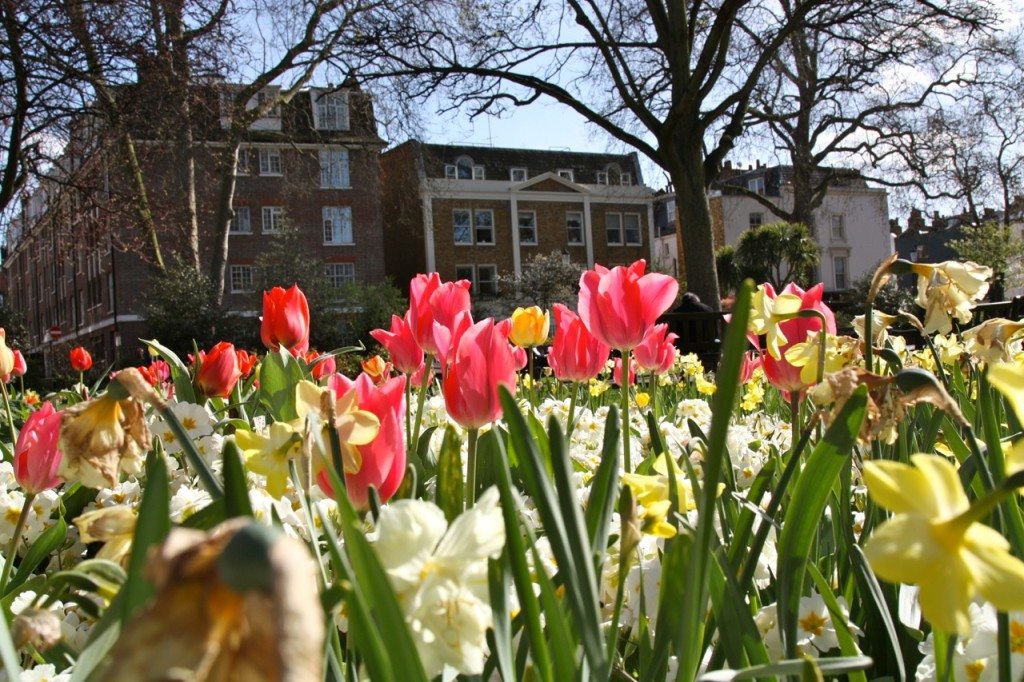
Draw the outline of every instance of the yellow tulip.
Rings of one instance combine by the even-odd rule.
[[[987,510],[981,505],[971,506],[963,490],[956,469],[943,457],[916,453],[911,458],[914,466],[892,461],[870,461],[865,464],[864,477],[869,493],[877,503],[893,512],[894,516],[875,530],[863,547],[875,574],[888,581],[919,585],[919,598],[923,614],[936,628],[966,636],[971,632],[968,608],[977,591],[1000,611],[1024,610],[1024,563],[1010,554],[1008,540],[991,528],[976,521]]]
[[[638,408],[642,409],[648,406],[651,402],[651,398],[649,394],[645,392],[638,392],[635,396],[635,401],[638,407]]]
[[[511,328],[509,334],[509,340],[513,345],[524,348],[534,347],[546,343],[549,334],[550,322],[550,317],[547,312],[536,306],[526,308],[518,307],[511,315]]]
[[[4,329],[0,327],[0,376],[5,376],[10,375],[13,370],[15,362],[14,352],[6,345],[6,333]]]

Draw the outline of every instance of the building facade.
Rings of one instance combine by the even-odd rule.
[[[842,291],[850,288],[856,279],[875,269],[880,262],[894,252],[893,236],[890,232],[887,190],[867,186],[866,182],[852,174],[840,173],[838,179],[830,185],[821,206],[816,210],[812,234],[819,247],[818,280],[824,283],[826,291]],[[743,187],[760,195],[785,212],[793,207],[793,192],[788,180],[793,170],[787,166],[760,166],[737,170],[727,163],[722,179],[709,195],[716,238],[716,248],[724,244],[735,246],[744,232],[750,228],[784,220],[763,203],[736,189]],[[677,260],[676,253],[674,195],[667,192],[658,198],[658,239],[655,262],[668,267]]]
[[[4,247],[3,272],[7,281],[8,302],[25,316],[29,334],[28,353],[41,354],[47,365],[55,344],[85,345],[98,363],[136,362],[140,349],[137,339],[148,337],[142,310],[156,271],[148,241],[141,235],[130,202],[133,187],[125,173],[121,146],[99,126],[82,124],[77,128],[56,171],[24,199],[21,213],[11,224]],[[336,287],[355,280],[377,282],[385,279],[379,197],[379,154],[384,142],[378,137],[370,98],[352,81],[339,88],[305,90],[251,125],[239,152],[225,275],[225,307],[238,313],[256,316],[258,303],[256,261],[275,236],[292,229],[304,248],[324,264],[326,277]],[[185,204],[173,145],[138,117],[133,135],[164,258],[186,256],[188,240],[180,216]],[[210,271],[220,176],[219,165],[228,121],[214,99],[206,125],[200,121],[195,149],[195,199],[201,269]],[[232,85],[218,84],[208,87],[207,100],[231,94]],[[129,90],[119,94],[126,101],[146,101],[146,93]]]
[[[383,194],[382,199],[386,269],[395,282],[404,286],[416,273],[436,271],[445,279],[471,280],[474,292],[484,297],[497,294],[499,276],[517,275],[532,255],[559,252],[574,262],[591,267],[596,263],[611,266],[651,258],[653,241],[652,191],[644,185],[636,154],[623,155],[427,144],[411,140],[383,153],[381,160]]]

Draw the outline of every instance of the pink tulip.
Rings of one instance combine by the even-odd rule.
[[[739,380],[740,384],[745,384],[750,381],[756,369],[762,365],[762,359],[759,353],[753,351],[749,351],[743,354]]]
[[[380,422],[380,429],[373,441],[366,445],[356,446],[361,458],[361,468],[356,474],[345,474],[347,492],[354,506],[365,509],[368,504],[368,490],[371,485],[376,488],[382,502],[386,502],[394,495],[404,478],[406,463],[406,450],[401,424],[405,411],[404,396],[406,377],[400,376],[392,378],[380,385],[375,384],[370,376],[363,372],[354,382],[340,374],[333,374],[328,380],[328,386],[338,398],[354,389],[357,394],[359,408],[370,412],[377,416]],[[327,472],[321,470],[317,476],[317,483],[326,494],[334,496]]]
[[[634,350],[634,356],[637,364],[641,369],[658,374],[664,374],[670,370],[675,360],[677,352],[674,343],[678,337],[675,333],[668,332],[668,324],[657,324],[652,327],[645,336],[643,340]]]
[[[640,344],[648,330],[660,315],[665,312],[675,299],[678,289],[678,282],[670,276],[654,273],[644,274],[646,263],[641,259],[627,267],[618,266],[610,270],[599,265],[581,275],[578,307],[580,317],[592,333],[610,347],[622,350],[630,350]]]
[[[14,349],[13,351],[14,359],[14,363],[11,375],[15,377],[21,377],[27,372],[27,364],[25,358],[20,350]]]
[[[464,280],[442,284],[438,273],[418,274],[410,283],[410,304],[407,322],[417,343],[425,353],[436,356],[445,354],[451,337],[450,329],[461,312],[468,312],[471,304],[469,292],[472,283]]]
[[[19,484],[27,494],[35,494],[56,486],[62,481],[57,475],[62,456],[58,446],[62,414],[56,411],[50,402],[44,402],[40,409],[29,416],[18,436],[14,454],[14,473]]]
[[[286,290],[280,287],[274,287],[269,291],[264,291],[263,304],[263,312],[261,320],[261,340],[267,348],[276,351],[281,345],[293,353],[304,353],[309,347],[310,317],[306,297],[296,284]]]
[[[448,414],[465,429],[474,429],[497,420],[502,413],[497,386],[503,385],[510,391],[515,392],[516,378],[515,362],[510,344],[507,339],[507,332],[489,318],[471,326],[459,337],[457,345],[453,345],[445,375],[442,381],[442,389]]]
[[[623,365],[621,357],[615,358],[612,379],[614,384],[621,387],[623,385],[622,376],[622,369]],[[630,361],[628,381],[630,386],[635,385],[636,381],[636,372],[637,364],[631,357]]]
[[[405,374],[412,374],[424,363],[424,353],[422,348],[418,345],[409,323],[411,311],[403,318],[396,315],[392,316],[390,330],[376,329],[370,332],[371,336],[376,340],[388,351],[392,363],[397,370]]]
[[[459,281],[442,283],[431,295],[429,301],[431,310],[434,317],[434,321],[447,328],[453,328],[457,317],[460,313],[471,311],[471,300],[470,293],[471,283],[467,280],[457,280]]]
[[[516,346],[512,346],[512,351],[514,360],[514,364],[516,371],[524,369],[528,363],[528,358],[526,349]]]
[[[800,378],[801,368],[795,367],[785,360],[785,352],[794,344],[806,341],[808,333],[820,331],[822,327],[821,320],[817,317],[796,317],[780,323],[779,327],[787,340],[785,344],[780,346],[780,359],[776,360],[769,352],[762,355],[764,372],[770,383],[780,390],[788,393],[802,391],[806,386]],[[836,334],[836,326],[833,312],[822,302],[823,284],[819,283],[806,291],[791,282],[784,288],[782,293],[790,293],[799,296],[802,300],[801,310],[816,310],[822,313],[825,319],[825,329],[830,334]],[[770,287],[766,287],[770,297],[774,297],[774,291]]]
[[[555,320],[555,335],[549,352],[548,361],[554,376],[559,379],[577,382],[585,382],[597,376],[603,368],[611,349],[604,343],[591,334],[578,316],[562,304],[554,304],[553,309]]]

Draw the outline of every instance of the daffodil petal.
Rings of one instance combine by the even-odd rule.
[[[352,445],[364,445],[373,441],[379,433],[380,421],[376,415],[367,411],[357,410],[343,414],[339,414],[335,421],[341,440]]]
[[[801,310],[803,303],[801,297],[793,294],[784,293],[775,298],[772,312],[773,316],[778,317],[793,315]]]
[[[933,564],[917,576],[919,587],[918,595],[924,617],[935,627],[948,633],[957,633],[963,636],[969,635],[971,631],[968,608],[973,594],[973,586],[972,573],[960,559],[948,557]]]
[[[311,413],[320,414],[320,396],[324,389],[321,388],[314,383],[307,380],[300,380],[296,386],[296,411],[299,418],[303,420]]]
[[[948,518],[956,515],[966,510],[970,504],[965,494],[956,469],[949,461],[940,456],[923,454],[916,454],[911,456],[911,461],[923,476],[930,491],[929,497],[935,506],[928,515],[934,518]]]
[[[1024,562],[1009,554],[1007,541],[998,533],[989,527],[976,523],[968,531],[965,537],[965,545],[962,556],[970,571],[979,592],[1000,611],[1015,611],[1024,610]]]
[[[935,539],[927,519],[914,515],[899,515],[884,523],[874,530],[864,545],[864,552],[876,574],[887,581],[914,584],[924,575],[930,574],[937,565],[950,562],[951,556]]]
[[[987,377],[991,384],[1003,394],[1014,409],[1019,421],[1024,422],[1024,366],[1014,363],[998,363],[992,365],[988,368]]]
[[[887,460],[873,460],[865,463],[863,474],[870,495],[878,504],[895,513],[905,513],[912,512],[927,513],[931,505],[923,506],[922,501],[932,497],[927,482],[921,472],[906,464]]]

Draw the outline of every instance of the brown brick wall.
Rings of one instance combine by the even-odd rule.
[[[410,279],[417,274],[426,271],[424,240],[424,222],[419,186],[419,179],[416,169],[416,142],[406,142],[380,156],[382,230],[385,272],[399,288],[407,292]]]
[[[648,210],[646,205],[639,204],[591,203],[595,263],[610,267],[617,265],[629,264],[641,258],[649,259],[650,255]],[[606,219],[607,213],[639,214],[640,220],[641,244],[637,246],[632,245],[626,246],[608,245]]]
[[[435,251],[436,269],[444,280],[455,279],[456,265],[488,264],[496,266],[499,274],[508,274],[514,271],[511,223],[510,202],[506,201],[483,200],[439,199],[435,198],[432,203],[433,220],[435,237]],[[453,213],[454,209],[468,209],[475,215],[476,210],[492,210],[494,219],[494,245],[458,245],[454,244]]]
[[[583,265],[587,263],[586,247],[583,245],[569,246],[566,225],[566,213],[571,212],[583,212],[583,202],[541,202],[518,199],[518,211],[536,211],[538,246],[521,245],[521,257],[523,264],[535,255],[567,250],[573,262]]]

